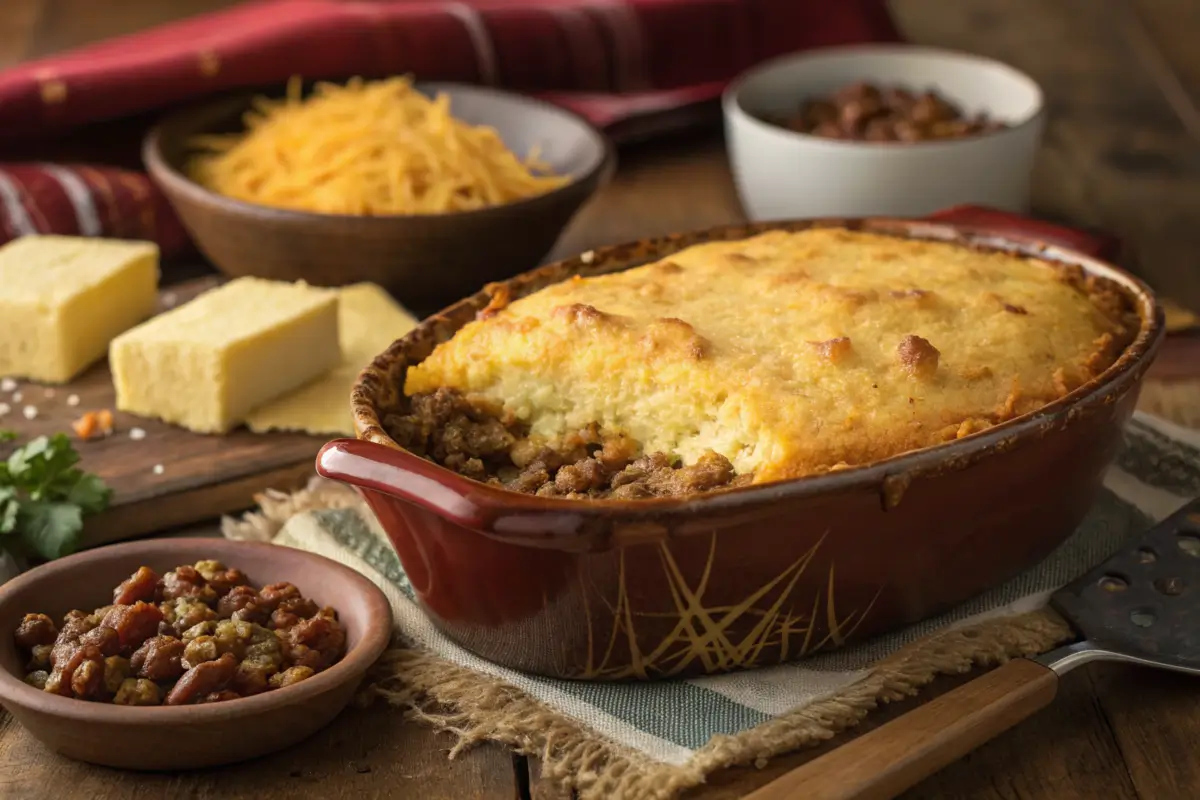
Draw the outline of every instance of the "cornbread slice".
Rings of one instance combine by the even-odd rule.
[[[60,236],[29,235],[15,240],[0,248],[0,375],[26,378],[53,383],[66,383],[105,355],[111,339],[149,317],[156,310],[159,250],[153,243]]]
[[[834,228],[816,228],[694,246],[657,263],[613,274],[555,284],[503,307],[499,302],[407,372],[404,391],[408,396],[439,397],[442,389],[524,424],[527,438],[512,449],[514,463],[521,468],[536,444],[568,452],[589,426],[598,426],[602,440],[633,440],[644,454],[663,453],[697,465],[709,450],[727,458],[739,474],[763,482],[867,463],[976,432],[1056,400],[1107,368],[1130,341],[1137,324],[1125,295],[1108,283],[1031,258],[938,242],[911,240]],[[592,485],[572,474],[566,486]],[[478,471],[480,459],[462,463]]]
[[[338,337],[338,293],[334,290],[246,277],[232,281],[117,337],[109,349],[118,409],[143,416],[156,417],[198,432],[223,433],[241,423],[252,409],[291,391],[336,367],[340,360]]]
[[[247,426],[256,433],[277,430],[303,431],[311,434],[353,436],[354,426],[350,406],[350,394],[359,372],[396,339],[417,325],[415,318],[395,302],[385,290],[375,284],[362,283],[342,288],[339,293],[339,338],[342,355],[341,364],[326,375],[295,391],[255,409],[246,419]]]

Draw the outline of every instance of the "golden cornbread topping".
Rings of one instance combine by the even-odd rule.
[[[1038,408],[1072,391],[1110,366],[1135,334],[1137,322],[1125,294],[1106,281],[1036,259],[939,242],[904,239],[831,227],[794,232],[773,231],[744,240],[701,244],[644,267],[556,284],[506,305],[500,299],[408,372],[403,392],[415,401],[409,415],[392,415],[384,424],[400,443],[474,477],[485,475],[515,488],[569,496],[617,494],[611,478],[631,468],[634,458],[658,454],[684,468],[727,461],[732,467],[723,483],[778,480],[863,464],[968,435]],[[549,453],[602,462],[590,479],[547,490],[562,469],[544,463],[549,480],[536,487],[517,485],[512,473]],[[444,407],[439,413],[421,413],[436,396]],[[653,490],[628,496],[678,493]],[[454,397],[459,411],[445,410]]]

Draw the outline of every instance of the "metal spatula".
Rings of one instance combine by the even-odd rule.
[[[889,800],[1049,704],[1055,696],[1060,677],[1075,667],[1093,660],[1121,661],[1200,675],[1200,502],[1187,505],[1094,570],[1056,593],[1050,602],[1081,634],[1083,639],[1034,659],[1016,659],[802,766],[747,796],[746,800],[781,800],[788,797],[809,800]]]

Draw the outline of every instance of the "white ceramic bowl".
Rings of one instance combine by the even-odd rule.
[[[1041,90],[1032,79],[1004,63],[974,55],[908,45],[867,45],[816,50],[777,58],[748,72],[728,87],[723,99],[726,134],[736,186],[745,211],[752,220],[879,215],[917,217],[957,204],[972,203],[1018,212],[1028,211],[1031,171],[1044,125],[1044,102]],[[762,120],[795,114],[804,99],[825,95],[858,80],[919,90],[933,89],[960,105],[967,114],[983,112],[1010,125],[1001,131],[960,139],[911,143],[842,141],[794,132]]]

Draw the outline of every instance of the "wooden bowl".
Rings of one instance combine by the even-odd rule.
[[[147,135],[142,156],[150,175],[163,190],[200,250],[223,272],[232,276],[250,275],[279,280],[304,280],[314,285],[337,286],[366,280],[384,286],[413,308],[439,307],[491,281],[506,278],[538,264],[582,205],[612,173],[616,155],[606,137],[579,116],[544,102],[492,89],[465,85],[432,83],[417,85],[423,91],[450,94],[453,114],[468,123],[492,125],[512,150],[522,155],[535,146],[556,173],[573,176],[570,184],[526,200],[478,210],[439,215],[356,216],[300,212],[272,208],[223,197],[186,178],[182,168],[191,151],[186,142],[196,134],[238,131],[253,95],[226,96],[170,116]]]
[[[327,558],[292,548],[211,538],[139,541],[92,550],[46,564],[0,586],[0,702],[36,739],[63,756],[107,766],[145,770],[189,769],[241,761],[286,748],[326,725],[348,704],[366,672],[388,645],[392,630],[391,607],[381,590],[360,574]],[[286,579],[319,604],[334,606],[347,632],[347,653],[339,663],[300,683],[247,698],[194,706],[127,707],[63,697],[44,692],[23,683],[23,662],[11,635],[25,613],[43,612],[58,620],[70,609],[91,610],[111,602],[113,588],[143,564],[161,572],[211,557],[242,569],[256,587]]]
[[[803,220],[728,226],[596,250],[492,286],[429,318],[364,369],[351,395],[358,440],[335,440],[318,455],[318,473],[359,487],[397,551],[422,608],[445,634],[482,656],[510,667],[558,677],[607,680],[683,677],[782,663],[879,635],[940,613],[1036,564],[1068,537],[1091,507],[1163,334],[1163,314],[1149,289],[1138,279],[1074,249],[1046,242],[1054,227],[1016,220],[990,229],[915,220],[883,219]],[[1035,255],[1111,282],[1141,318],[1137,337],[1109,369],[1071,393],[1029,414],[955,441],[824,474],[685,497],[587,501],[533,496],[478,483],[402,449],[382,428],[381,419],[398,408],[405,372],[487,307],[495,292],[518,298],[576,275],[603,275],[654,261],[705,241],[739,239],[768,230],[797,230],[829,224],[904,237]]]

